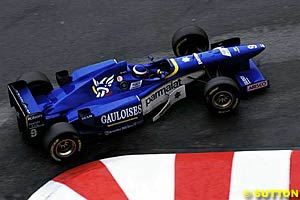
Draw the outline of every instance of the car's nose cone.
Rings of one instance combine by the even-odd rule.
[[[241,55],[248,56],[246,57],[251,58],[257,55],[262,52],[265,48],[265,45],[263,44],[250,44],[248,45],[243,45],[238,47],[239,54]],[[235,50],[235,47],[233,47],[233,50]]]

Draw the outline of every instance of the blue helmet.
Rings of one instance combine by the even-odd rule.
[[[134,65],[133,68],[133,72],[136,76],[141,77],[147,76],[148,74],[148,70],[145,66],[141,64],[136,64],[138,65]]]

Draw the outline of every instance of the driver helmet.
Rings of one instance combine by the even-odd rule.
[[[141,64],[136,64],[138,65],[134,65],[133,70],[134,74],[138,77],[144,77],[148,75],[148,70],[145,66]]]

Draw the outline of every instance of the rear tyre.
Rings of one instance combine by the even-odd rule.
[[[177,30],[173,36],[172,41],[172,48],[176,57],[181,56],[189,55],[193,53],[198,53],[209,50],[209,42],[208,37],[206,33],[202,28],[195,26],[186,26]]]
[[[59,122],[55,124],[54,124],[47,130],[43,139],[43,146],[46,151],[50,157],[54,160],[58,162],[63,162],[68,161],[75,158],[81,150],[81,145],[82,147],[81,141],[76,131],[71,124],[64,122]]]
[[[17,80],[21,80],[26,82],[30,90],[33,95],[40,95],[47,94],[54,89],[50,81],[46,75],[41,72],[35,71],[33,72],[28,72],[21,75]]]
[[[221,77],[216,77],[212,79],[206,84],[204,92],[205,103],[210,111],[217,114],[223,114],[230,113],[234,112],[237,108],[239,104],[240,101],[239,96],[239,89],[237,85],[234,80],[228,77],[220,76]]]

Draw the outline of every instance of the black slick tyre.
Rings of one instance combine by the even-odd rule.
[[[237,108],[239,104],[240,101],[239,96],[239,89],[237,85],[234,80],[228,77],[221,76],[219,77],[215,77],[208,81],[205,87],[204,92],[204,97],[206,105],[210,111],[216,114],[225,114],[234,112]]]
[[[21,75],[17,80],[21,80],[26,82],[28,87],[33,95],[38,95],[47,94],[54,89],[50,81],[46,75],[41,72],[35,71],[32,72],[28,72]]]
[[[58,162],[63,162],[71,160],[75,158],[81,150],[82,145],[79,137],[76,131],[71,124],[70,124],[66,122],[60,122],[53,124],[46,132],[43,139],[43,146],[45,150],[52,159]]]
[[[205,31],[201,28],[197,26],[186,26],[177,30],[173,36],[172,41],[172,47],[174,54],[178,57],[192,54],[193,53],[198,53],[209,50],[209,42],[208,37]]]

